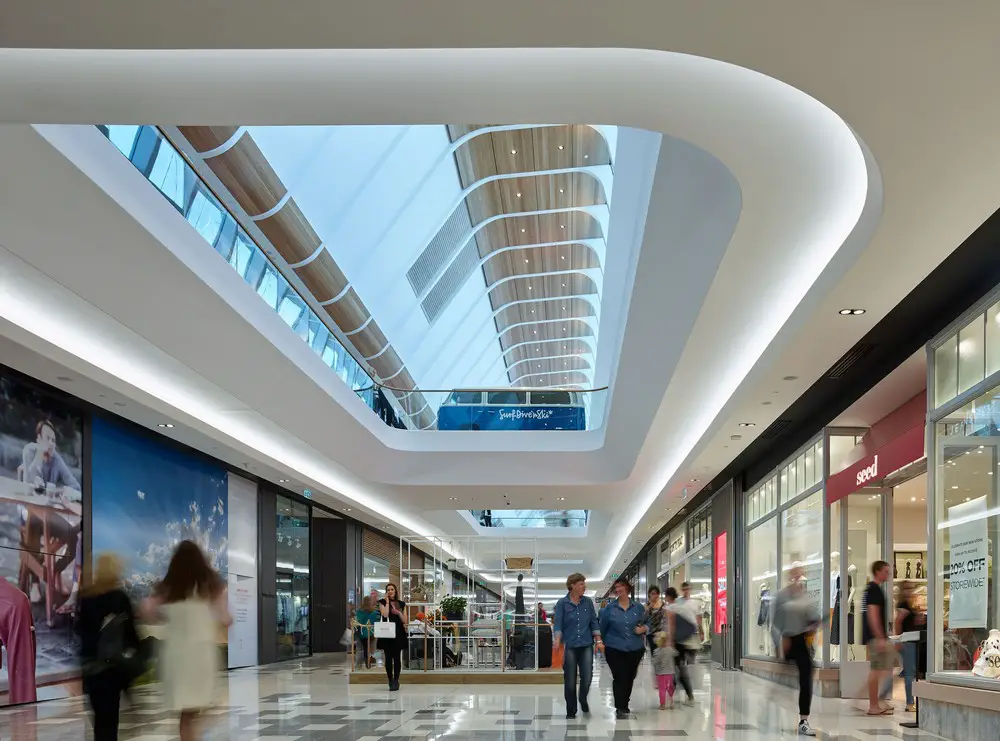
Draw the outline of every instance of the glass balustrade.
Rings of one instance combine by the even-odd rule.
[[[483,527],[504,528],[582,528],[587,526],[589,518],[589,510],[468,510],[474,519]]]

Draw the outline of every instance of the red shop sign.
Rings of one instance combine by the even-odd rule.
[[[723,532],[715,537],[714,548],[715,580],[715,627],[714,632],[719,635],[722,631],[722,627],[727,621],[727,533]]]
[[[924,425],[913,427],[885,444],[873,454],[864,458],[828,479],[825,488],[827,506],[869,485],[879,481],[889,474],[920,459],[924,454],[925,430]]]

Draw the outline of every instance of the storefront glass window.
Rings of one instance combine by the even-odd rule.
[[[935,424],[935,519],[934,540],[936,573],[932,624],[936,634],[934,670],[965,678],[980,677],[982,681],[995,682],[1000,674],[1000,592],[996,585],[996,558],[1000,541],[1000,500],[997,489],[1000,442],[1000,391],[993,390],[940,420]]]
[[[388,561],[367,554],[363,554],[363,567],[364,571],[363,584],[363,596],[368,596],[372,590],[377,590],[381,596],[386,584],[390,581],[390,569]]]
[[[963,393],[981,381],[985,378],[985,340],[984,315],[979,315],[959,331],[958,339],[958,394]]]
[[[280,660],[310,655],[310,507],[278,495],[277,500],[276,589],[277,655]]]
[[[777,554],[778,550],[778,517],[773,517],[749,531],[747,542],[747,607],[745,625],[747,655],[772,657],[776,654],[770,633],[772,601],[778,590]]]
[[[958,383],[958,356],[957,349],[958,339],[957,335],[942,343],[935,351],[934,366],[935,405],[940,406],[956,396]]]
[[[829,508],[831,554],[830,552],[831,604],[830,624],[825,621],[821,628],[830,640],[830,660],[834,665],[840,662],[840,628],[839,607],[840,603],[846,596],[847,580],[846,575],[842,573],[842,566],[843,560],[839,549],[841,540],[841,502],[834,502]]]
[[[777,587],[781,588],[788,584],[790,571],[797,566],[803,570],[808,596],[816,607],[822,605],[823,591],[823,529],[823,493],[819,491],[782,512],[781,558],[782,562],[782,578]],[[823,657],[817,656],[817,661]]]
[[[712,624],[712,552],[710,544],[707,544],[689,557],[687,581],[691,583],[692,598],[699,605],[698,612],[702,617],[702,624],[706,636],[710,634]]]

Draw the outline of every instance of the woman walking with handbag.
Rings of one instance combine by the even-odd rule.
[[[364,663],[364,668],[371,668],[374,664],[371,648],[371,643],[373,635],[373,624],[379,621],[379,612],[375,610],[370,597],[366,596],[362,599],[361,607],[356,611],[355,616],[357,642],[360,646],[360,650]]]
[[[386,587],[384,598],[378,601],[381,620],[375,624],[375,633],[377,640],[377,647],[384,652],[386,672],[390,691],[398,691],[401,668],[401,656],[407,640],[406,629],[407,620],[405,612],[406,604],[399,599],[398,587],[390,582]]]
[[[129,598],[121,586],[121,562],[114,555],[104,554],[98,557],[92,583],[83,590],[76,627],[81,640],[81,662],[83,670],[83,686],[91,704],[95,741],[117,741],[118,733],[121,697],[141,673],[143,669],[139,640],[135,627],[134,610]]]

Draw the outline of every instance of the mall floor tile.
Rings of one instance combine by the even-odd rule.
[[[660,711],[648,667],[642,666],[633,697],[633,718],[616,722],[611,704],[611,676],[599,660],[590,701],[592,713],[567,720],[560,686],[517,684],[514,676],[510,685],[407,685],[404,673],[399,693],[377,685],[349,685],[343,656],[328,656],[295,661],[285,665],[229,672],[223,694],[203,719],[202,738],[206,741],[372,741],[383,739],[446,739],[450,741],[524,741],[566,739],[602,739],[614,741],[679,738],[694,741],[768,741],[797,737],[796,693],[788,688],[734,672],[704,672],[704,680],[696,690],[696,705]],[[93,738],[85,702],[77,698],[0,711],[0,739],[19,741],[66,741]],[[877,737],[912,740],[941,738],[928,733],[901,727],[900,722],[913,719],[898,707],[895,715],[872,719],[864,714],[861,702],[816,697],[811,721],[824,741],[874,741]],[[178,741],[175,717],[161,708],[156,686],[138,689],[121,715],[121,741]]]

